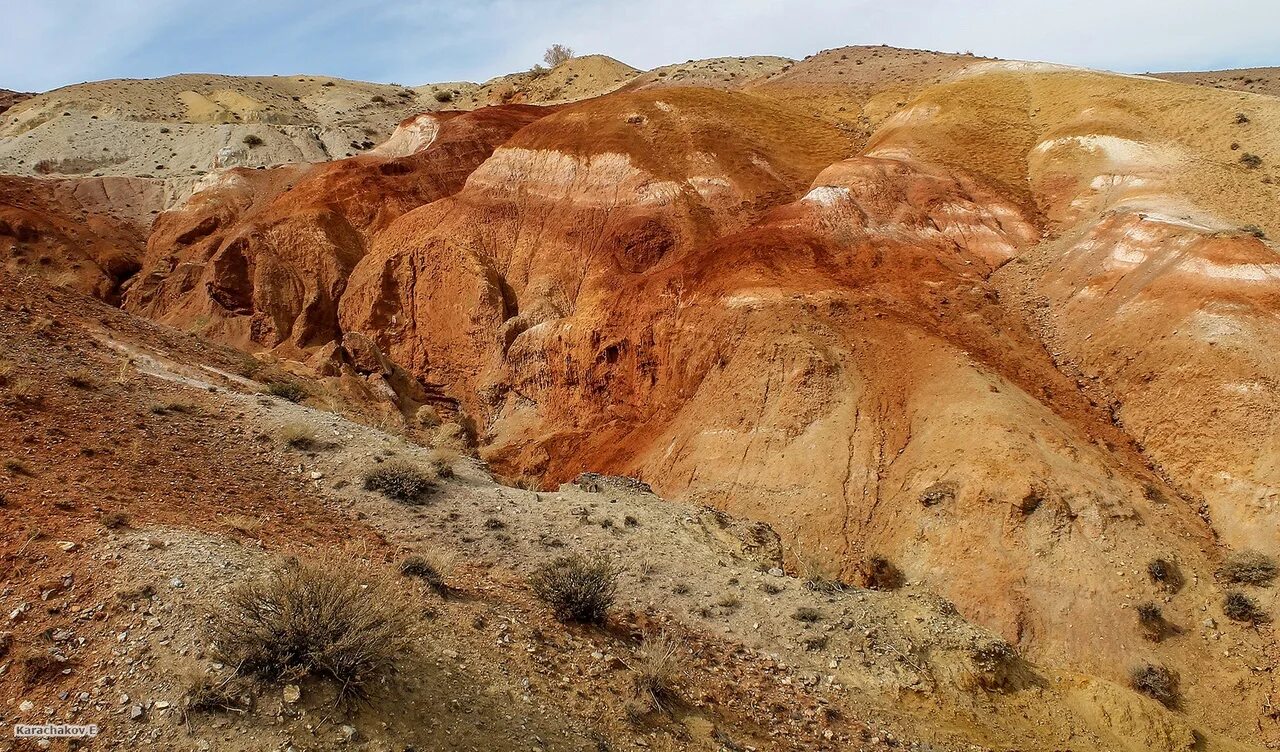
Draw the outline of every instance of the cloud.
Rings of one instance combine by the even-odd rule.
[[[45,0],[25,3],[22,13],[10,13],[0,36],[0,87],[39,90],[87,79],[168,75],[176,72],[311,73],[413,84],[444,80],[481,80],[532,65],[551,42],[564,42],[581,52],[602,52],[641,68],[709,56],[767,54],[801,57],[821,49],[852,44],[886,44],[1133,71],[1255,66],[1277,63],[1275,29],[1280,27],[1280,4],[1270,0],[1086,0],[1050,2],[1019,0],[666,0],[401,0],[222,0],[212,3],[190,0],[98,2]]]

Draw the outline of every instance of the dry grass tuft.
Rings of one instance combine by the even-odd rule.
[[[611,559],[601,553],[588,556],[574,554],[557,558],[540,566],[530,578],[530,584],[537,596],[552,607],[557,618],[566,622],[593,624],[603,624],[615,600],[620,569]]]
[[[365,699],[375,687],[393,675],[410,646],[409,604],[383,573],[353,562],[303,562],[280,568],[265,579],[243,583],[226,594],[223,606],[209,619],[209,636],[214,654],[226,665],[237,667],[237,673],[274,681],[312,676],[331,680],[338,685],[340,699]]]
[[[632,687],[636,698],[659,710],[666,710],[679,699],[678,686],[687,669],[684,654],[688,652],[686,647],[679,641],[663,635],[646,640],[638,651],[636,660],[632,668]]]
[[[313,428],[304,423],[298,422],[288,424],[282,427],[279,432],[279,439],[286,446],[292,449],[303,451],[319,448],[322,444]]]
[[[222,680],[206,675],[192,675],[185,681],[186,687],[181,702],[181,708],[184,718],[190,713],[247,712],[252,708],[252,696],[245,684],[234,675]]]
[[[460,458],[460,454],[457,450],[447,447],[433,449],[428,455],[427,462],[429,469],[434,472],[437,478],[451,478],[455,476],[454,465]]]
[[[450,591],[447,581],[453,571],[457,556],[452,552],[441,549],[430,548],[419,554],[407,557],[400,562],[400,571],[403,575],[422,579],[433,590],[442,596]]]

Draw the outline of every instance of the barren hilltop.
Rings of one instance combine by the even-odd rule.
[[[1280,105],[1263,71],[1133,75],[887,47],[845,47],[806,58],[722,57],[639,70],[604,55],[582,56],[485,82],[398,86],[301,75],[250,78],[202,74],[82,84],[24,98],[0,91],[0,553],[0,716],[4,723],[98,723],[101,749],[954,750],[1262,750],[1278,746],[1275,626],[1280,474]]]

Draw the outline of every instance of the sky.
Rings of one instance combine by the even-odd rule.
[[[603,53],[639,68],[714,56],[769,54],[800,58],[823,49],[853,44],[878,44],[1062,63],[1126,72],[1231,68],[1280,65],[1280,0],[687,0],[297,0],[0,0],[0,88],[37,92],[92,79],[153,77],[188,72],[260,75],[304,73],[407,85],[460,80],[479,81],[532,66],[551,43],[564,43],[580,54]]]

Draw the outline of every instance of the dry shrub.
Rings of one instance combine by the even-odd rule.
[[[230,530],[239,534],[247,536],[255,535],[260,531],[264,524],[262,519],[245,515],[233,514],[224,516],[222,520],[223,525]]]
[[[608,609],[614,604],[620,570],[612,560],[600,553],[588,556],[575,554],[557,558],[538,567],[530,578],[530,584],[537,596],[552,607],[557,618],[566,622],[600,624],[605,621]]]
[[[1163,665],[1153,664],[1143,664],[1133,668],[1130,673],[1130,684],[1132,688],[1156,700],[1169,708],[1174,708],[1179,704],[1178,675]]]
[[[34,477],[34,473],[28,465],[23,460],[15,458],[10,458],[3,461],[4,469],[14,475],[30,477]]]
[[[117,511],[105,512],[100,516],[100,522],[103,527],[109,530],[114,530],[129,527],[129,519],[124,513]]]
[[[1174,625],[1166,620],[1160,607],[1155,602],[1143,602],[1136,607],[1137,616],[1146,638],[1154,642],[1159,642],[1168,637],[1178,634],[1180,630]]]
[[[207,675],[191,675],[185,682],[186,688],[181,699],[181,709],[184,717],[190,713],[201,712],[205,713],[224,712],[247,712],[252,706],[252,695],[245,683],[234,675],[221,679]]]
[[[22,656],[18,661],[25,686],[32,687],[54,681],[68,666],[68,662],[64,659],[56,657],[47,652],[31,652]]]
[[[267,383],[265,391],[268,394],[295,403],[302,402],[308,395],[306,388],[296,382],[279,380]]]
[[[186,415],[199,415],[201,411],[197,405],[187,402],[177,400],[151,405],[150,412],[157,415],[185,414]]]
[[[1268,616],[1255,599],[1239,591],[1231,591],[1224,597],[1223,610],[1225,616],[1233,621],[1257,624],[1268,621]]]
[[[87,369],[80,368],[69,372],[65,377],[65,382],[74,388],[85,390],[94,390],[100,387],[100,383],[94,374]]]
[[[437,478],[454,478],[454,465],[460,457],[460,452],[448,447],[441,447],[431,451],[427,458],[427,464],[430,470],[435,473]]]
[[[792,618],[803,623],[815,623],[821,621],[823,617],[820,611],[812,607],[804,606],[796,609],[792,616]]]
[[[426,471],[410,463],[402,461],[388,461],[377,465],[365,473],[363,483],[365,490],[376,491],[388,498],[409,505],[417,505],[425,503],[427,497],[437,489],[434,473]]]
[[[209,636],[213,653],[225,664],[236,667],[236,673],[271,681],[294,680],[309,676],[332,680],[338,685],[340,699],[363,698],[392,675],[410,647],[410,608],[402,594],[389,583],[384,573],[353,562],[302,562],[284,566],[263,579],[242,583],[227,593],[224,603],[209,619]]]
[[[44,397],[39,385],[35,380],[28,378],[18,378],[9,381],[7,392],[7,398],[10,404],[28,406],[33,406],[42,404]]]
[[[665,710],[679,699],[678,686],[686,671],[686,662],[684,658],[687,648],[679,641],[664,635],[645,640],[640,648],[632,669],[632,685],[636,698],[659,710]]]
[[[400,571],[403,575],[422,579],[429,587],[440,595],[445,595],[450,591],[447,581],[452,573],[456,560],[456,555],[449,551],[431,548],[424,551],[420,554],[407,557],[400,562]]]
[[[1170,560],[1162,558],[1157,558],[1148,563],[1148,574],[1152,582],[1169,593],[1176,593],[1185,585],[1185,580],[1177,564]]]
[[[1269,586],[1280,571],[1274,558],[1255,550],[1244,550],[1230,554],[1217,570],[1218,577],[1227,583],[1261,586]]]
[[[901,570],[889,560],[881,556],[872,556],[867,563],[865,573],[866,584],[868,588],[876,590],[895,590],[901,588],[905,583],[905,577]]]
[[[304,423],[299,422],[285,425],[279,430],[279,439],[286,446],[292,449],[303,451],[319,448],[321,443],[314,429]]]

